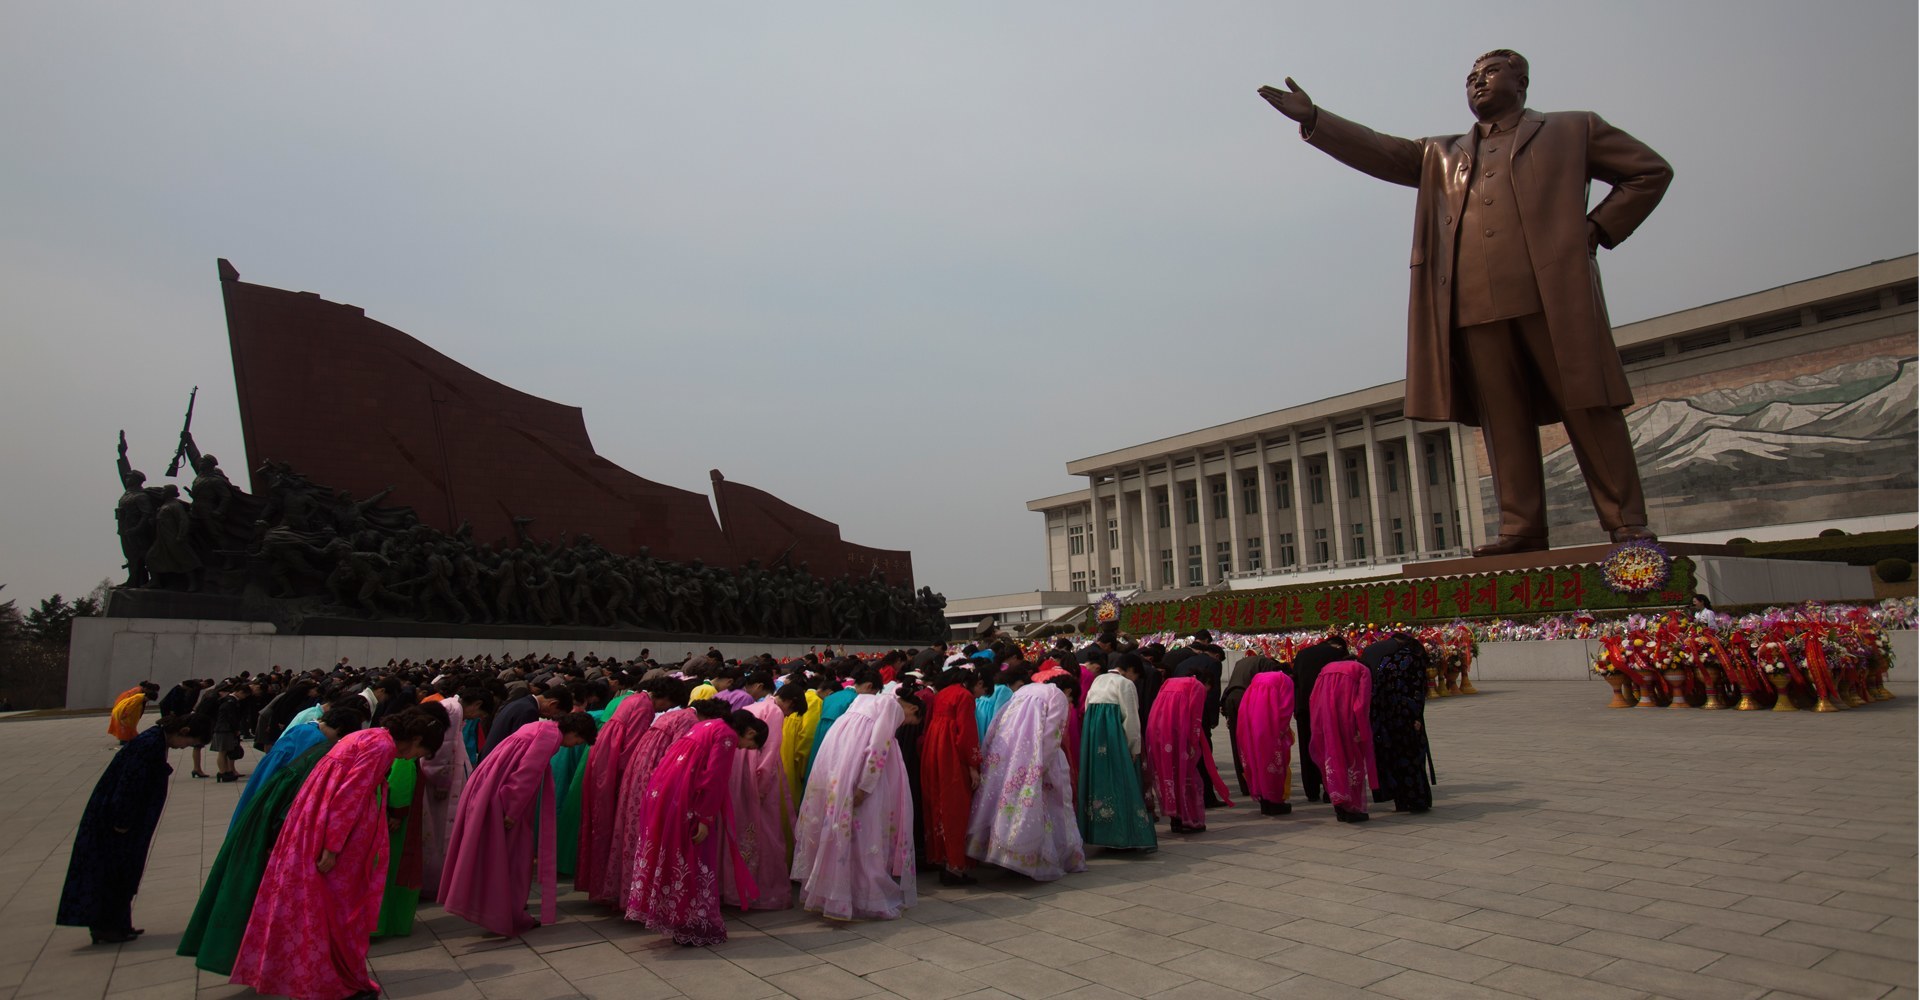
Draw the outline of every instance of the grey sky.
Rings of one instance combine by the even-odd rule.
[[[584,409],[599,452],[648,478],[703,492],[710,466],[840,523],[852,541],[913,550],[919,578],[952,596],[1029,589],[1042,582],[1041,524],[1023,501],[1075,487],[1065,460],[1401,377],[1412,191],[1368,179],[1308,148],[1254,90],[1292,75],[1322,105],[1383,131],[1417,137],[1466,127],[1462,78],[1477,54],[1504,45],[1531,58],[1534,108],[1594,110],[1665,154],[1678,176],[1663,205],[1629,242],[1601,259],[1617,323],[1914,251],[1916,207],[1916,12],[1912,0],[1562,4],[1195,3],[911,4],[91,3],[17,1],[0,8],[0,306],[3,323],[0,599],[78,594],[121,570],[112,528],[114,431],[126,427],[137,463],[159,478],[190,385],[201,386],[195,436],[237,473],[243,464],[214,258],[230,257],[246,279],[353,303],[494,379]]]

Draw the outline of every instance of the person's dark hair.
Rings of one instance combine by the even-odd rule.
[[[437,721],[443,726],[450,728],[451,724],[450,712],[439,702],[430,702],[412,706],[412,710],[416,710],[425,713]]]
[[[877,668],[869,666],[858,667],[853,673],[852,680],[855,685],[866,684],[876,689],[883,687],[885,683],[883,676]]]
[[[684,681],[670,677],[660,677],[653,680],[653,693],[667,701],[670,708],[683,708],[688,705],[690,689]]]
[[[732,711],[726,718],[730,726],[738,736],[744,737],[750,732],[757,734],[757,746],[765,747],[769,734],[769,728],[766,722],[744,709]]]
[[[692,703],[691,708],[699,719],[704,720],[727,718],[733,710],[728,703],[717,698],[706,698]]]
[[[936,686],[941,689],[958,684],[970,686],[976,681],[979,675],[977,671],[965,666],[956,665],[952,667],[947,667],[938,674]]]
[[[1078,705],[1080,698],[1080,685],[1076,677],[1068,672],[1047,678],[1047,682],[1059,688],[1066,697],[1069,705]]]
[[[575,705],[573,692],[563,685],[553,685],[542,696],[554,702],[562,714],[570,713]]]
[[[790,708],[793,713],[803,713],[806,708],[806,693],[807,689],[804,684],[789,682],[779,687],[776,693],[775,697]]]
[[[1695,593],[1692,597],[1692,601],[1697,602],[1700,607],[1705,610],[1713,610],[1713,605],[1710,599],[1704,593]]]
[[[439,719],[415,706],[385,716],[380,724],[389,734],[396,743],[417,740],[426,754],[431,755],[439,750],[448,728],[444,712]]]
[[[571,734],[579,736],[583,742],[590,745],[596,740],[598,725],[592,716],[585,712],[570,712],[561,716],[557,721],[560,732],[564,735]]]
[[[150,680],[140,682],[139,687],[150,697],[159,693],[160,689],[158,684]]]
[[[999,685],[1012,686],[1017,683],[1023,684],[1031,681],[1034,671],[1030,666],[1022,665],[1008,666],[999,672],[995,682]]]
[[[158,724],[164,733],[170,735],[182,733],[189,734],[195,744],[204,746],[211,739],[212,720],[204,716],[189,714],[180,714],[162,718]]]
[[[497,704],[494,694],[485,687],[474,685],[460,688],[458,695],[464,713],[468,708],[477,706],[490,715],[494,710]]]
[[[348,706],[333,707],[321,715],[317,722],[342,736],[363,729],[367,722],[367,715]]]
[[[1144,671],[1144,661],[1137,653],[1129,652],[1117,653],[1109,659],[1109,668],[1116,671],[1123,671],[1130,670],[1138,674]]]
[[[1490,59],[1504,59],[1508,66],[1522,78],[1521,88],[1523,96],[1530,83],[1530,67],[1527,59],[1522,55],[1510,49],[1500,48],[1488,52],[1475,59],[1475,65]]]
[[[816,689],[824,695],[839,691],[843,686],[839,677],[830,672],[821,677],[815,685]]]

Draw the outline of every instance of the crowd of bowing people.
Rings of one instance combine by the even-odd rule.
[[[1401,632],[1354,651],[1337,632],[1282,663],[1249,650],[1225,672],[1227,653],[1203,630],[1171,649],[1105,631],[1080,649],[1066,639],[1031,647],[985,635],[978,644],[854,655],[826,650],[782,663],[767,655],[732,661],[713,648],[674,664],[554,656],[395,663],[182,683],[161,700],[161,721],[142,732],[138,722],[159,688],[144,683],[115,699],[108,732],[123,742],[81,817],[57,919],[108,945],[139,937],[130,910],[169,786],[169,749],[217,747],[217,772],[246,782],[178,950],[199,967],[265,994],[325,998],[378,996],[366,958],[372,939],[409,934],[422,898],[492,934],[513,937],[554,920],[563,884],[684,946],[725,942],[727,910],[802,908],[835,920],[891,920],[914,904],[919,873],[937,873],[941,885],[969,885],[983,863],[1043,882],[1085,870],[1088,849],[1155,850],[1162,819],[1177,837],[1204,833],[1208,811],[1233,805],[1214,756],[1213,732],[1224,717],[1238,790],[1269,817],[1292,815],[1296,769],[1305,803],[1331,804],[1339,822],[1366,822],[1371,801],[1419,814],[1433,804],[1424,717],[1427,650]],[[265,755],[247,776],[233,769],[245,738]]]

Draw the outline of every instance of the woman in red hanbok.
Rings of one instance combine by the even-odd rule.
[[[389,715],[380,726],[344,736],[315,767],[293,802],[270,857],[233,968],[231,981],[262,993],[320,1000],[377,996],[379,988],[365,961],[387,879],[389,831],[384,801],[388,775],[395,758],[418,759],[436,751],[446,733],[444,721],[411,709]]]
[[[1173,833],[1196,833],[1205,831],[1205,789],[1201,781],[1210,781],[1218,798],[1231,807],[1227,789],[1219,774],[1213,758],[1212,748],[1201,722],[1207,692],[1201,681],[1193,677],[1173,677],[1162,682],[1155,695],[1146,730],[1146,756],[1160,810],[1170,817]]]
[[[1294,712],[1293,679],[1280,670],[1255,674],[1238,703],[1233,730],[1236,748],[1241,761],[1247,792],[1259,802],[1263,815],[1285,815],[1291,812],[1289,799],[1293,739],[1291,725]]]
[[[1310,696],[1311,728],[1309,751],[1322,772],[1325,789],[1334,806],[1337,820],[1345,823],[1368,821],[1369,789],[1379,787],[1370,718],[1371,674],[1363,664],[1350,659],[1330,664],[1320,672]]]
[[[625,771],[629,763],[633,746],[650,728],[655,716],[654,701],[648,692],[640,691],[625,698],[597,735],[594,749],[587,759],[584,773],[574,889],[592,894],[604,880],[612,847]]]
[[[925,819],[927,862],[941,866],[941,883],[947,885],[971,884],[974,880],[966,871],[973,865],[965,850],[973,796],[980,783],[981,755],[973,689],[976,673],[964,667],[949,667],[940,675],[939,684],[922,738],[920,755],[922,807]]]
[[[689,711],[702,717],[683,738],[675,742],[650,778],[632,869],[632,881],[626,897],[625,915],[690,947],[723,943],[727,936],[721,909],[720,875],[723,867],[733,867],[741,899],[750,903],[757,890],[739,852],[730,789],[736,746],[753,752],[765,737],[765,722],[744,711],[729,713],[725,701],[704,698]]]
[[[589,891],[589,898],[623,910],[632,878],[632,860],[640,838],[648,785],[652,774],[670,746],[689,731],[698,719],[687,706],[688,688],[674,678],[663,678],[658,681],[656,709],[663,703],[669,706],[656,714],[650,727],[634,742],[622,778],[621,789],[615,810],[613,831],[599,885]]]

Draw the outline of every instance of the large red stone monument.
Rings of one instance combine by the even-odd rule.
[[[286,462],[307,477],[365,498],[393,486],[390,502],[411,505],[424,523],[448,533],[469,522],[477,540],[513,545],[516,518],[530,518],[529,533],[543,541],[588,534],[610,550],[632,555],[645,546],[653,557],[731,567],[756,559],[765,567],[783,559],[823,579],[880,572],[894,585],[912,587],[911,553],[870,548],[841,540],[838,526],[755,488],[712,476],[719,517],[706,496],[639,477],[595,453],[580,409],[521,392],[469,369],[403,332],[367,317],[363,309],[303,293],[243,282],[224,258],[219,263],[248,469],[269,461]]]

